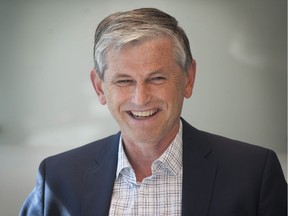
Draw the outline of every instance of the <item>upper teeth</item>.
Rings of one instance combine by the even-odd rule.
[[[131,112],[134,116],[143,117],[147,117],[153,115],[155,113],[156,113],[157,110],[155,108],[154,110],[142,111],[131,111]]]

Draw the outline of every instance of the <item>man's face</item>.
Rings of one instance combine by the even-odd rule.
[[[107,54],[107,67],[103,81],[99,79],[93,70],[91,74],[91,78],[101,103],[106,104],[113,116],[119,124],[123,139],[135,142],[149,142],[157,143],[166,141],[171,141],[177,133],[179,128],[179,120],[182,108],[184,97],[188,98],[191,96],[195,77],[195,70],[196,64],[194,60],[187,74],[180,67],[175,60],[170,39],[166,38],[160,38],[138,43],[127,45],[119,51],[109,51]]]

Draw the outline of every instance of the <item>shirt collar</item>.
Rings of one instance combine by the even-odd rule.
[[[161,156],[153,162],[152,167],[152,174],[153,174],[159,170],[166,168],[171,174],[176,175],[181,171],[182,167],[182,156],[183,146],[182,131],[183,131],[182,127],[182,123],[180,120],[180,124],[178,132],[174,139],[169,146]],[[122,136],[121,135],[119,141],[118,160],[116,178],[118,178],[119,174],[123,171],[127,171],[129,170],[134,172],[132,167],[125,153],[123,146],[122,140]]]
[[[122,135],[120,135],[118,153],[118,160],[116,176],[117,179],[121,171],[127,169],[131,170],[133,169],[129,161],[128,160],[128,159],[124,150],[122,140]]]

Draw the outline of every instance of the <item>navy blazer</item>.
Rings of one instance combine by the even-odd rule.
[[[279,162],[274,152],[270,150],[200,131],[194,128],[182,119],[183,127],[183,175],[182,216],[286,216],[287,202],[287,185]],[[36,186],[26,200],[19,215],[43,215],[56,216],[60,215],[85,216],[108,216],[116,172],[119,140],[120,133],[70,151],[47,158],[40,165]]]

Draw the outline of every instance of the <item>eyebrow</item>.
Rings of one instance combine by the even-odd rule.
[[[156,71],[152,71],[152,72],[147,75],[150,76],[161,74],[165,74],[162,70],[158,70]]]
[[[118,73],[113,76],[113,79],[124,78],[131,78],[132,76],[128,74],[121,72],[122,73]],[[155,70],[157,71],[153,71],[147,74],[147,78],[148,77],[160,74],[166,74],[161,70]]]
[[[131,77],[131,76],[125,73],[118,73],[114,75],[113,78],[113,79],[118,78],[126,78]]]

